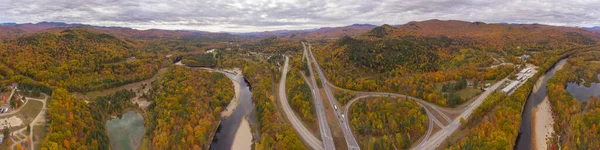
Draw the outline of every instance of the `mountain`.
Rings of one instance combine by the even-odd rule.
[[[255,38],[260,38],[274,36],[278,37],[299,38],[336,38],[344,36],[353,36],[370,30],[377,26],[369,24],[357,24],[341,27],[325,27],[316,29],[294,30],[283,30],[259,32],[237,33],[221,33],[191,30],[164,30],[158,29],[140,30],[124,27],[113,27],[95,26],[83,24],[70,24],[62,22],[40,22],[38,23],[27,23],[23,24],[11,23],[4,23],[0,24],[0,39],[5,40],[16,38],[46,30],[57,28],[85,26],[89,26],[103,32],[119,36],[141,39],[166,39],[195,38],[202,37],[207,41],[221,40],[238,41],[244,37]]]
[[[95,26],[83,24],[70,24],[62,22],[40,22],[35,24],[31,23],[20,24],[12,23],[4,23],[0,24],[0,40],[8,40],[21,37],[48,30],[64,30],[69,27],[91,27],[98,31],[118,36],[139,39],[177,39],[184,38],[205,41],[224,41],[239,40],[243,37],[227,33],[219,33],[202,31],[182,30],[164,30],[158,29],[140,30],[124,27],[113,27]]]
[[[319,39],[324,38],[336,38],[346,36],[353,36],[370,30],[377,26],[369,24],[354,24],[349,26],[339,27],[325,27],[316,29],[296,30],[286,30],[268,31],[260,32],[240,33],[237,35],[260,38],[272,36],[280,37],[299,38],[315,38]]]
[[[584,27],[583,29],[598,33],[600,33],[600,26],[596,26],[592,27]]]
[[[600,35],[581,28],[543,25],[539,24],[491,24],[480,22],[471,22],[452,20],[443,21],[441,20],[429,20],[420,22],[410,22],[406,24],[395,27],[387,26],[385,33],[379,33],[384,35],[377,35],[389,38],[396,38],[409,36],[420,37],[445,37],[457,40],[463,43],[470,43],[474,42],[481,46],[483,45],[498,48],[514,47],[538,46],[550,47],[563,46],[570,42],[580,44],[584,44],[595,43],[600,37]],[[369,32],[370,34],[364,34],[361,36],[368,36],[376,38],[373,34],[377,30],[382,30],[378,27]]]

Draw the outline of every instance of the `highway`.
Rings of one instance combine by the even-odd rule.
[[[337,117],[337,120],[342,129],[348,148],[348,149],[353,150],[359,150],[360,148],[355,138],[352,133],[350,128],[343,122],[346,122],[339,109],[335,109],[334,111]],[[333,105],[337,105],[337,101],[329,88],[327,83],[327,79],[323,73],[316,60],[312,52],[311,45],[309,44],[308,43],[309,47],[308,54],[310,54],[311,58],[306,62],[310,62],[312,60],[315,65],[318,74],[323,86],[323,88],[327,96],[331,106],[333,109]],[[309,63],[309,68],[312,74],[312,70]],[[306,50],[306,47],[303,42],[304,49]],[[311,75],[311,76],[314,81],[314,76]],[[347,118],[347,115],[343,115],[346,116]]]
[[[470,104],[466,105],[465,108],[456,110],[444,108],[418,98],[401,94],[382,92],[369,92],[355,91],[356,94],[363,95],[355,98],[345,105],[344,117],[341,117],[341,113],[340,110],[335,110],[339,122],[343,132],[349,149],[360,149],[356,140],[349,127],[348,118],[348,113],[350,105],[361,98],[373,96],[386,96],[408,98],[419,102],[426,111],[430,120],[429,129],[421,143],[414,147],[414,149],[436,149],[443,141],[460,127],[460,118],[467,119],[471,114],[483,101],[490,94],[502,85],[507,79],[505,78],[491,86]],[[312,53],[311,46],[309,43],[309,49],[307,53],[305,42],[303,43],[305,54],[304,56],[310,55],[309,61],[307,61],[313,84],[311,85],[317,86],[313,73],[312,65],[310,65],[311,60],[315,65],[318,74],[331,105],[338,104],[328,86],[339,88],[332,84],[327,82],[327,79],[323,73]],[[445,125],[439,121],[436,117],[432,115],[431,110],[436,112],[449,124]],[[457,114],[461,113],[459,116],[453,119],[450,118],[443,112]],[[433,123],[439,126],[441,129],[432,135]],[[313,89],[313,96],[318,95],[318,90],[314,90],[317,88],[310,87]],[[317,108],[322,111],[322,106],[320,101]],[[318,96],[314,98],[320,100]],[[432,110],[428,109],[427,107],[431,108]]]
[[[451,122],[448,126],[444,127],[439,131],[434,134],[427,142],[426,144],[420,145],[414,148],[417,149],[434,149],[438,147],[442,142],[446,140],[446,138],[456,131],[461,125],[460,120],[460,118],[464,118],[466,120],[477,107],[482,103],[485,98],[503,84],[507,79],[506,78],[496,83],[483,93],[470,105],[466,108],[465,112],[464,112],[458,117]]]
[[[286,85],[287,74],[289,65],[289,57],[286,56],[281,78],[279,85],[279,99],[282,104],[284,112],[286,115],[289,121],[291,122],[292,126],[306,143],[313,149],[318,150],[323,150],[323,142],[318,139],[304,126],[300,120],[296,115],[293,110],[290,106],[288,101],[287,98],[285,85]]]
[[[461,114],[461,115],[453,120],[451,118],[450,124],[445,126],[432,116],[430,110],[426,108],[425,109],[428,114],[429,120],[441,127],[442,129],[431,136],[430,135],[432,130],[431,125],[429,130],[424,140],[418,145],[413,149],[435,149],[449,136],[461,126],[460,118],[468,118],[472,112],[474,110],[482,103],[485,98],[503,84],[507,79],[503,79],[493,85],[487,90],[480,95],[472,104],[468,105],[466,109]],[[423,105],[429,106],[439,113],[445,119],[450,119],[442,113],[441,114],[440,108],[443,112],[444,109],[423,100],[410,96],[399,94],[394,93],[378,92],[355,92],[364,95],[362,96],[356,97],[347,104],[346,103],[345,110],[346,116],[348,116],[349,107],[357,100],[363,98],[374,96],[383,96],[400,97],[405,98],[407,97],[420,103]]]
[[[351,121],[347,118],[350,118],[349,113],[351,105],[355,103],[356,101],[361,100],[367,100],[364,98],[371,97],[385,97],[389,95],[389,94],[385,94],[381,93],[383,94],[368,95],[364,95],[356,97],[349,101],[344,107],[344,117],[345,115],[344,122],[344,126],[349,127],[349,121]],[[445,126],[437,120],[438,119],[434,116],[432,114],[424,105],[420,104],[425,110],[428,116],[429,121],[429,125],[427,133],[423,136],[425,136],[423,140],[422,140],[420,144],[426,143],[432,133],[434,123],[440,127],[441,128]],[[392,97],[397,97],[400,95],[390,95]],[[402,96],[400,97],[404,98],[406,97]]]
[[[427,134],[426,132],[425,136],[421,142],[417,147],[427,142],[431,135],[434,127],[433,126],[433,122],[435,121],[437,125],[441,128],[443,127],[431,113],[427,108],[422,105],[421,105],[425,110],[428,116],[429,120],[429,124]]]
[[[309,59],[308,58],[308,54],[306,49],[306,45],[302,42],[304,49],[304,57],[306,57],[307,59],[306,63],[307,61],[308,68],[310,72],[310,78],[312,83],[310,87],[313,95],[313,99],[315,106],[317,117],[317,119],[319,123],[319,127],[321,135],[323,142],[323,147],[327,150],[333,150],[336,148],[335,147],[330,129],[325,115],[324,107],[322,103],[322,99],[321,99],[317,83],[314,75],[312,66]],[[317,63],[315,66],[318,67]],[[322,84],[325,85],[327,84]]]
[[[506,78],[497,82],[480,95],[474,102],[468,105],[463,109],[454,110],[443,108],[421,99],[410,96],[400,94],[383,92],[366,92],[356,91],[356,94],[364,95],[365,97],[372,96],[387,96],[409,98],[419,102],[420,103],[431,108],[435,111],[440,114],[441,117],[449,123],[449,124],[445,126],[441,123],[433,116],[431,114],[430,110],[424,107],[430,119],[430,128],[423,141],[413,149],[436,149],[443,141],[460,127],[460,118],[467,119],[471,114],[483,101],[490,94],[502,85],[507,80]],[[335,110],[339,122],[342,127],[349,149],[360,149],[348,125],[348,109],[352,103],[361,98],[357,97],[347,104],[346,104],[344,113],[345,118],[341,119],[339,110]],[[332,84],[327,82],[327,78],[323,75],[322,71],[312,53],[311,47],[309,43],[309,49],[308,53],[310,54],[322,82],[323,87],[332,105],[336,104],[335,99],[332,95],[329,88]],[[433,125],[431,124],[434,123],[442,128],[441,130],[432,135],[431,134]],[[453,119],[450,118],[443,112],[459,114],[459,116]],[[309,69],[312,75],[312,67],[309,62]],[[306,52],[306,45],[303,42],[304,48]],[[316,86],[316,83],[312,84]]]

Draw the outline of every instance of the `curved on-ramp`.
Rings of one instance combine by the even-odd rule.
[[[344,117],[345,122],[344,125],[349,128],[350,127],[349,122],[349,111],[352,104],[359,100],[367,100],[363,98],[372,97],[383,97],[385,96],[398,97],[387,94],[375,94],[373,95],[364,95],[356,97],[349,101],[344,107],[344,113],[345,119]],[[444,127],[431,113],[428,108],[423,105],[424,104],[419,103],[420,106],[425,109],[428,116],[429,121],[428,130],[426,134],[423,136],[425,136],[421,142],[417,147],[421,146],[422,145],[427,142],[433,130],[433,123],[435,123],[440,127]],[[354,136],[352,132],[352,136]]]
[[[307,144],[313,149],[319,150],[323,150],[323,143],[312,134],[302,123],[291,108],[287,99],[285,84],[286,82],[288,69],[289,57],[286,56],[281,78],[279,85],[279,99],[282,104],[285,113],[289,121],[291,122],[292,126]]]

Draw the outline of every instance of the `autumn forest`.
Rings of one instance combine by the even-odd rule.
[[[580,28],[530,24],[499,24],[479,22],[429,20],[398,25],[384,25],[378,26],[356,25],[315,30],[246,33],[224,33],[181,30],[141,30],[117,27],[101,27],[86,25],[59,26],[50,23],[40,24],[34,29],[26,25],[16,26],[0,26],[0,102],[8,103],[0,108],[10,108],[11,113],[0,113],[0,121],[18,118],[14,126],[1,127],[4,139],[0,144],[0,148],[71,149],[215,149],[212,144],[223,142],[233,149],[245,142],[244,148],[253,149],[393,149],[514,149],[522,146],[521,138],[528,137],[527,145],[552,149],[599,149],[600,141],[600,48],[597,43],[600,39],[600,32]],[[111,133],[107,122],[122,119],[126,112],[136,113],[144,120],[139,123],[125,125],[119,132],[130,135],[123,140]],[[547,117],[553,119],[544,138],[538,138],[536,117]],[[541,85],[546,85],[543,93],[549,105],[547,109],[531,104]],[[244,120],[230,128],[221,123],[228,119]],[[218,133],[235,133],[224,139],[216,139]],[[531,126],[531,132],[522,132],[523,126]],[[246,110],[240,100],[246,100],[250,109]],[[590,90],[581,97],[578,89]],[[235,112],[244,110],[244,116],[237,116]],[[536,144],[537,140],[541,140],[548,144]],[[555,68],[563,60],[565,65]],[[545,77],[553,69],[553,76]]]

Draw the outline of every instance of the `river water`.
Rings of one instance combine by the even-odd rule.
[[[210,146],[210,149],[215,150],[224,150],[231,149],[235,136],[236,132],[241,124],[244,117],[248,117],[250,124],[256,124],[256,121],[254,113],[254,105],[252,99],[252,94],[250,90],[250,86],[245,80],[243,76],[239,76],[231,74],[226,72],[221,72],[225,74],[235,82],[239,83],[240,87],[240,95],[239,104],[235,108],[234,112],[228,117],[221,118],[221,123],[216,133]],[[250,138],[251,141],[253,137],[241,137],[244,138]]]
[[[130,111],[118,117],[107,121],[106,126],[108,131],[108,135],[111,142],[111,149],[128,150],[132,150],[137,149],[140,144],[145,132],[144,121],[141,115],[134,111]]]
[[[532,149],[533,140],[532,137],[532,110],[538,106],[544,99],[548,95],[546,90],[548,80],[554,75],[556,71],[562,67],[566,62],[567,58],[564,58],[555,64],[550,70],[546,72],[546,74],[538,79],[531,94],[526,102],[522,115],[522,120],[521,124],[520,131],[515,148],[518,150],[527,150]]]

